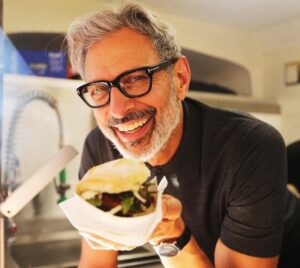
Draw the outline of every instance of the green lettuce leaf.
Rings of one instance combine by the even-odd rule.
[[[99,197],[95,196],[97,197],[87,200],[87,201],[94,206],[99,207],[101,206],[102,202],[102,201]]]
[[[130,209],[134,202],[134,196],[130,196],[132,197],[129,197],[125,199],[121,202],[122,207],[122,211],[123,215],[126,215]]]

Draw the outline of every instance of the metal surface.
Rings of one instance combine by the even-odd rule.
[[[17,263],[19,267],[54,268],[58,268],[77,267],[80,254],[80,237],[76,229],[74,229],[66,219],[34,219],[30,220],[27,220],[17,223],[19,229],[16,235],[8,240],[8,250],[13,258]],[[120,253],[118,257],[118,268],[127,267],[161,267],[159,259],[150,246],[146,245],[146,246],[137,248],[131,251],[125,251]]]
[[[74,264],[74,260],[79,259],[80,251],[80,239],[69,239],[67,240],[55,240],[49,241],[35,242],[23,244],[16,244],[12,245],[11,250],[11,254],[12,256],[20,267],[38,267],[49,266],[54,265],[60,267],[67,267],[70,265]]]

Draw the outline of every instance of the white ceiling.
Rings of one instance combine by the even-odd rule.
[[[281,24],[294,19],[300,18],[300,0],[147,0],[142,0],[137,2],[143,2],[153,9],[167,13],[189,17],[232,26],[254,31],[259,31],[277,24]]]

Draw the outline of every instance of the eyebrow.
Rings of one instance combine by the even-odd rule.
[[[138,67],[126,70],[122,72],[113,79],[111,80],[100,79],[89,81],[91,82],[86,82],[86,84],[88,84],[98,82],[100,81],[107,82],[115,81],[117,79],[121,76],[128,73],[138,70],[149,68],[150,68],[154,65],[156,65],[158,64],[153,64],[153,65],[149,65],[143,66]]]
[[[91,83],[101,81],[113,81],[122,75],[122,74],[133,71],[133,70],[145,68],[149,68],[158,64],[161,63],[162,59],[158,57],[154,63],[142,66],[137,66],[127,70],[125,70],[117,75],[113,80],[98,79],[94,80],[93,80],[89,82],[86,81],[86,83]]]

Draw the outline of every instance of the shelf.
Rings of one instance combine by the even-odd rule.
[[[267,101],[261,99],[257,99],[249,97],[233,95],[225,94],[211,93],[196,91],[189,91],[188,96],[192,98],[212,106],[223,108],[235,109],[247,112],[274,114],[280,114],[281,110],[279,104],[275,102]]]

